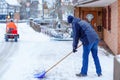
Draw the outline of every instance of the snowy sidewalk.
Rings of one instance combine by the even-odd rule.
[[[38,33],[36,32],[25,23],[18,23],[19,29],[20,38],[17,43],[11,42],[7,42],[9,43],[4,42],[3,37],[1,37],[1,45],[6,44],[10,44],[10,43],[14,44],[14,45],[13,49],[15,50],[14,55],[13,55],[7,60],[6,60],[9,65],[10,66],[6,68],[5,72],[1,75],[0,76],[0,80],[40,80],[33,77],[34,74],[50,68],[53,65],[67,54],[72,50],[72,41],[56,41],[49,39],[51,38],[41,33]],[[78,52],[76,53],[71,54],[71,55],[46,74],[46,78],[42,79],[45,80],[113,80],[113,57],[111,54],[107,55],[106,56],[106,52],[108,54],[105,50],[99,47],[99,56],[102,69],[102,72],[103,76],[99,77],[96,74],[94,63],[92,57],[90,53],[89,59],[89,63],[88,76],[86,77],[80,78],[75,76],[75,74],[80,72],[80,70],[82,63],[82,48],[81,46],[78,50]],[[4,28],[0,26],[0,30],[4,30]],[[4,47],[5,49],[7,45],[4,45]]]

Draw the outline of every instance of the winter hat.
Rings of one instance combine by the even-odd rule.
[[[67,19],[68,23],[72,23],[72,22],[74,18],[73,16],[69,15]]]

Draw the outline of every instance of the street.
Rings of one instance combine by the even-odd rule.
[[[34,74],[50,68],[53,65],[72,50],[72,41],[55,41],[53,40],[48,36],[44,34],[36,32],[28,25],[25,23],[19,23],[15,24],[18,26],[18,32],[20,36],[17,43],[11,40],[9,42],[5,42],[4,38],[5,30],[5,24],[0,24],[0,67],[0,80],[40,80],[33,77]],[[98,77],[96,74],[94,63],[92,57],[90,53],[89,62],[89,66],[88,77],[82,78],[76,77],[75,74],[78,73],[79,73],[82,63],[82,48],[81,46],[75,54],[72,54],[62,62],[55,67],[46,74],[46,78],[42,80],[113,80],[113,56],[110,54],[106,56],[105,54],[107,53],[105,50],[99,47],[99,56],[102,68],[103,74],[103,76],[102,77]]]

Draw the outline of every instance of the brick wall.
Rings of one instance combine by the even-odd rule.
[[[106,21],[107,27],[106,25],[107,28],[105,29],[104,30],[104,40],[109,47],[114,53],[114,54],[118,54],[118,2],[117,1],[115,2],[110,5],[111,9],[111,30],[108,30],[108,18],[109,17],[108,14],[108,8],[107,11],[106,15],[107,17],[106,16]],[[107,7],[106,6],[106,8],[107,8]]]
[[[120,0],[118,0],[118,33],[119,31],[118,36],[118,54],[120,54]]]

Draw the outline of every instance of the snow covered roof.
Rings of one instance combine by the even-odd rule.
[[[21,6],[20,5],[17,0],[5,0],[9,5],[17,6]]]

